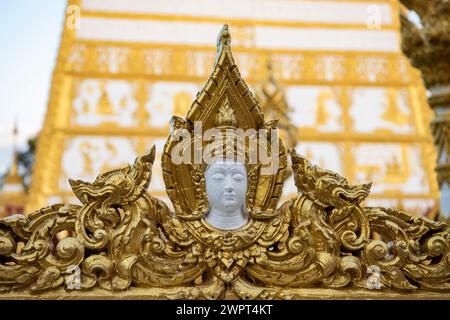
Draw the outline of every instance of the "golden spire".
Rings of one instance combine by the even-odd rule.
[[[266,65],[266,74],[265,78],[261,84],[255,88],[257,97],[260,102],[261,108],[266,117],[270,120],[279,119],[278,125],[281,130],[280,132],[281,136],[288,148],[295,147],[297,139],[297,128],[292,123],[289,117],[289,112],[293,110],[289,107],[285,93],[283,89],[276,80],[274,74],[272,61],[270,57],[268,57]]]
[[[5,178],[4,183],[5,184],[15,184],[19,183],[22,184],[22,179],[18,173],[18,163],[17,146],[16,146],[18,130],[17,127],[17,122],[14,123],[13,132],[13,159],[11,167]]]
[[[218,62],[222,52],[223,52],[227,51],[227,55],[230,60],[231,64],[234,64],[234,60],[230,50],[231,40],[231,34],[229,30],[229,28],[227,24],[225,24],[219,33],[217,40],[217,53],[215,63],[214,67],[215,66],[216,66]]]
[[[217,42],[217,46],[218,48],[222,46],[229,46],[231,43],[231,35],[229,29],[228,24],[224,24],[224,25],[219,33]],[[217,50],[220,51],[220,50],[221,49]]]
[[[261,96],[263,112],[274,113],[281,113],[281,115],[286,115],[287,112],[291,111],[291,109],[288,105],[285,95],[284,91],[276,80],[274,75],[273,68],[272,59],[268,57],[266,65],[266,76],[263,82],[259,91]]]

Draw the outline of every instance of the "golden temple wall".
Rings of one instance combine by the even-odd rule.
[[[136,156],[145,153],[152,144],[156,145],[158,158],[168,134],[169,121],[172,114],[184,116],[200,87],[208,77],[213,63],[215,38],[223,23],[230,24],[236,61],[250,86],[257,86],[264,78],[267,59],[272,59],[274,76],[284,88],[289,105],[294,110],[288,115],[298,130],[297,151],[321,166],[334,170],[349,178],[351,183],[375,182],[367,204],[402,208],[412,213],[423,214],[435,206],[439,195],[434,171],[435,153],[429,130],[430,112],[420,77],[400,51],[396,1],[370,1],[366,0],[324,1],[266,1],[242,0],[229,6],[220,1],[176,1],[176,5],[162,1],[127,1],[69,0],[59,54],[54,72],[45,122],[40,138],[27,208],[28,212],[50,203],[77,202],[70,190],[68,178],[92,180],[101,172],[132,162]],[[155,165],[151,187],[152,194],[167,199],[159,165]],[[293,181],[287,181],[285,195],[295,191]]]

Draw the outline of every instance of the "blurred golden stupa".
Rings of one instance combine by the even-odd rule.
[[[18,168],[18,153],[16,147],[17,126],[15,124],[13,131],[13,146],[12,163],[10,168],[4,177],[2,186],[0,188],[0,218],[8,216],[13,214],[24,213],[26,198],[27,196],[25,188],[23,184],[23,180],[19,173]]]

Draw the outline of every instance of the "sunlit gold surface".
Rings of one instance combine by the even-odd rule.
[[[102,174],[92,183],[71,180],[72,190],[83,205],[56,205],[40,209],[27,217],[13,216],[0,220],[1,263],[0,288],[7,293],[0,298],[34,298],[37,292],[40,298],[111,298],[111,294],[99,289],[120,291],[116,299],[134,298],[173,299],[217,299],[233,296],[243,299],[342,298],[450,298],[449,293],[437,294],[431,292],[450,290],[450,268],[448,259],[450,240],[447,224],[409,215],[393,209],[363,207],[361,203],[369,194],[371,184],[351,185],[339,174],[315,166],[291,150],[292,170],[299,193],[277,208],[286,164],[286,154],[280,144],[280,168],[273,176],[262,176],[257,164],[249,174],[247,205],[251,218],[246,226],[234,231],[222,231],[207,225],[202,216],[207,207],[202,170],[186,164],[175,165],[169,157],[175,142],[173,134],[184,127],[190,131],[192,121],[202,120],[207,129],[219,118],[221,124],[235,124],[239,127],[259,129],[272,127],[274,122],[265,123],[258,104],[241,77],[231,53],[229,29],[225,26],[219,39],[216,64],[212,74],[192,105],[185,119],[177,117],[165,147],[162,162],[166,187],[176,211],[171,213],[165,203],[150,196],[146,191],[150,182],[155,150],[136,159],[134,165]],[[81,290],[65,295],[61,288],[65,288],[69,267],[76,265],[81,267]],[[377,265],[381,271],[381,291],[368,290],[366,272]],[[54,235],[62,230],[73,230],[74,236],[63,239],[53,250],[50,243]],[[19,253],[17,246],[22,240],[26,244]],[[383,241],[373,239],[374,232],[383,237]],[[228,111],[232,107],[236,117]],[[392,249],[386,244],[392,240]]]

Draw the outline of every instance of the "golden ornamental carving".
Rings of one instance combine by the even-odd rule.
[[[243,299],[286,299],[299,297],[299,288],[361,289],[369,295],[373,285],[382,290],[413,292],[450,290],[449,235],[446,223],[433,221],[392,209],[363,207],[362,203],[369,194],[371,184],[353,185],[337,173],[317,167],[291,149],[289,153],[298,194],[282,205],[278,204],[287,167],[287,155],[281,142],[277,142],[279,167],[273,174],[263,174],[264,163],[246,164],[248,185],[246,207],[249,217],[247,224],[237,230],[225,231],[211,226],[203,218],[209,206],[205,189],[205,164],[176,163],[171,157],[178,152],[187,154],[196,152],[192,144],[199,143],[205,148],[226,143],[215,140],[195,141],[195,123],[201,120],[203,131],[218,126],[218,130],[241,129],[257,129],[270,132],[278,125],[276,121],[265,122],[257,101],[241,77],[230,50],[231,35],[226,25],[219,36],[217,57],[212,74],[190,108],[186,118],[173,117],[171,131],[162,155],[162,170],[167,192],[174,208],[173,213],[165,203],[149,195],[146,191],[150,183],[155,153],[154,146],[148,154],[137,158],[133,165],[103,173],[92,183],[75,180],[70,181],[74,193],[82,205],[61,204],[45,207],[27,216],[15,215],[0,220],[0,289],[5,292],[21,292],[25,295],[37,292],[52,292],[59,290],[88,292],[100,288],[110,291],[120,291],[145,288],[154,298],[217,299],[231,296]],[[250,156],[242,145],[222,149],[225,154]],[[53,245],[55,235],[62,230],[72,230],[72,235]],[[177,149],[183,133],[193,138]],[[273,138],[272,134],[258,136],[260,144]],[[73,286],[74,272],[78,268],[79,286]],[[371,273],[379,275],[378,280],[366,276]]]
[[[439,115],[434,118],[431,123],[431,128],[437,150],[438,159],[440,159],[440,163],[438,163],[436,168],[438,179],[439,185],[441,185],[445,182],[450,185],[450,113]]]
[[[274,50],[247,48],[240,51],[240,56],[245,58],[240,63],[240,72],[247,74],[247,82],[255,84],[260,82],[265,65],[266,56],[271,55],[274,64],[280,68],[277,73],[278,79],[286,85],[292,84],[315,83],[346,85],[373,85],[388,86],[393,84],[402,85],[408,85],[417,79],[407,65],[406,59],[402,54],[373,52],[369,56],[367,53],[332,51],[326,54],[321,51],[299,51],[288,52],[281,50]],[[126,57],[119,69],[114,70],[109,65],[113,59],[107,59],[109,53],[121,48],[115,42],[76,39],[70,49],[71,60],[64,65],[65,71],[73,74],[78,77],[89,75],[96,77],[111,73],[125,77],[136,76],[146,78],[151,77],[176,78],[181,80],[202,81],[209,76],[208,66],[215,61],[211,50],[194,46],[183,46],[183,48],[165,44],[153,44],[135,43],[130,51],[124,53]],[[324,72],[316,72],[331,60],[337,67],[333,72],[333,77],[327,77]],[[203,66],[200,68],[191,68],[193,64]],[[101,56],[100,52],[106,54],[106,58]]]
[[[400,15],[401,24],[402,50],[409,58],[414,66],[420,69],[422,73],[424,81],[427,87],[438,85],[447,84],[450,82],[450,63],[448,57],[450,53],[450,36],[448,30],[448,26],[450,22],[450,4],[445,0],[434,0],[426,2],[419,0],[400,0],[409,10],[414,10],[420,18],[422,26],[418,27],[412,22],[402,12]]]
[[[450,101],[450,58],[450,35],[449,31],[450,17],[450,2],[445,0],[434,0],[426,2],[417,0],[400,0],[406,7],[416,13],[420,21],[420,27],[411,22],[402,11],[400,15],[401,22],[402,50],[408,57],[413,65],[420,70],[425,84],[430,91],[429,104],[435,111],[435,117],[430,124],[438,156],[438,162],[436,168],[439,183],[441,188],[445,183],[450,185],[450,115],[449,111]],[[449,212],[442,213],[448,217]]]

